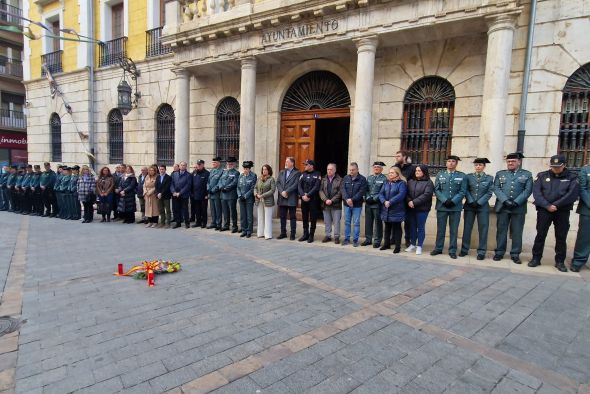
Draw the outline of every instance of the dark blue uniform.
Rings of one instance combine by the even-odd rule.
[[[464,206],[464,226],[461,251],[461,255],[465,255],[469,252],[471,241],[472,229],[477,216],[479,243],[477,250],[477,256],[484,256],[486,252],[487,248],[489,221],[489,206],[488,202],[493,194],[493,177],[482,172],[481,174],[473,173],[467,175],[467,179],[466,200]]]
[[[316,170],[310,172],[306,171],[301,174],[298,185],[298,193],[300,197],[306,195],[311,199],[307,202],[301,199],[301,207],[303,226],[303,235],[300,239],[300,241],[308,240],[311,236],[312,240],[315,233],[317,219],[320,213],[320,202],[319,193],[321,182],[321,174]]]
[[[208,202],[207,198],[208,194],[207,189],[207,185],[209,178],[209,171],[205,169],[200,171],[196,170],[192,172],[191,208],[191,221],[195,221],[194,227],[200,227],[205,228],[207,224],[207,210]]]

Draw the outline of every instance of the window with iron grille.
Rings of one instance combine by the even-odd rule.
[[[225,97],[218,105],[216,113],[215,138],[215,148],[216,156],[220,157],[224,160],[231,156],[238,158],[239,154],[240,126],[240,105],[236,99],[232,97]]]
[[[590,127],[589,118],[590,80],[590,63],[583,66],[570,76],[563,90],[562,108],[559,135],[558,149],[560,153],[565,155],[567,159],[567,165],[569,168],[578,169],[590,163],[589,150],[590,152]]]
[[[51,147],[51,161],[55,162],[62,161],[62,152],[61,119],[57,113],[53,113],[50,118],[50,125]]]
[[[118,109],[112,109],[108,115],[108,127],[109,149],[109,163],[122,163],[123,161],[124,150],[123,133],[123,117],[121,113]]]
[[[435,173],[445,167],[446,156],[451,152],[452,133],[455,95],[453,86],[445,79],[434,76],[429,76],[416,81],[407,91],[404,100],[404,107],[401,149],[409,153],[413,163],[425,164],[431,167],[432,172]]]
[[[175,134],[175,116],[173,108],[168,104],[162,104],[158,110],[156,116],[157,125],[156,136],[156,149],[157,163],[169,166],[174,164]]]

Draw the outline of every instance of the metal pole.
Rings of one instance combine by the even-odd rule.
[[[95,45],[92,43],[88,43],[89,75],[89,90],[88,88],[89,96],[89,117],[88,115],[89,123],[89,149],[94,158],[89,158],[90,164],[93,170],[96,172],[96,165],[95,138],[95,124],[94,119],[95,113],[94,86],[95,88],[94,77],[95,51]],[[89,36],[95,39],[94,14],[94,0],[89,0]]]

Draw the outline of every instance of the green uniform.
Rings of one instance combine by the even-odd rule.
[[[23,210],[23,194],[22,183],[24,179],[24,174],[22,173],[18,173],[16,177],[16,180],[14,188],[15,192],[16,212],[21,213]]]
[[[477,218],[478,225],[479,245],[477,249],[477,255],[484,256],[487,249],[487,244],[489,224],[489,201],[493,193],[494,182],[493,177],[482,172],[481,174],[473,173],[467,175],[467,181],[466,200],[464,206],[464,227],[461,252],[463,254],[467,254],[470,248],[472,231],[475,220]]]
[[[467,184],[466,175],[458,171],[447,171],[442,171],[436,176],[435,185],[437,220],[437,229],[436,242],[434,251],[439,252],[443,252],[447,222],[448,221],[450,234],[448,254],[456,254],[458,230],[461,215],[463,198],[466,194]],[[444,202],[448,202],[446,206]]]
[[[579,215],[579,225],[572,262],[572,267],[580,268],[586,264],[590,255],[590,166],[584,166],[578,174],[578,180],[580,188],[580,200],[578,205],[577,212]]]
[[[42,203],[45,209],[45,212],[43,216],[55,216],[57,211],[54,188],[56,183],[57,177],[56,173],[52,170],[48,170],[43,172],[40,177],[39,186],[45,188],[41,190],[41,195]]]
[[[32,204],[32,197],[30,187],[31,182],[33,173],[26,172],[23,177],[21,184],[21,213],[27,215],[31,212]]]
[[[35,215],[39,216],[43,214],[43,206],[41,198],[40,180],[42,173],[40,172],[34,172],[31,181],[30,185],[32,190],[32,197],[33,211]]]
[[[374,243],[375,247],[379,247],[381,243],[383,235],[383,223],[380,218],[380,210],[379,193],[383,184],[387,181],[387,177],[383,174],[371,175],[367,177],[367,191],[365,197],[365,245],[368,245]]]
[[[222,230],[229,230],[230,224],[230,220],[231,218],[232,232],[238,232],[237,217],[237,186],[240,173],[234,168],[224,170],[223,171],[218,184],[221,191],[221,201],[223,217],[223,223]]]
[[[509,226],[512,238],[512,247],[510,253],[511,257],[516,258],[519,256],[522,250],[522,236],[527,208],[527,203],[528,197],[532,194],[533,184],[533,178],[531,172],[519,168],[515,171],[505,170],[498,171],[494,180],[494,192],[497,198],[495,206],[495,210],[497,214],[497,232],[496,237],[497,245],[495,251],[495,256],[503,256],[506,252],[508,230]],[[513,207],[507,206],[505,203],[511,201],[517,204]]]
[[[56,210],[53,212],[58,216],[60,215],[60,211],[63,205],[62,198],[61,183],[63,176],[61,172],[56,173],[56,178],[53,190],[54,190],[54,193],[56,205]]]
[[[71,214],[68,204],[68,198],[67,194],[69,193],[69,187],[70,175],[62,175],[59,184],[56,189],[58,196],[59,217],[62,219],[66,219],[70,218]]]
[[[17,178],[17,173],[13,173],[8,176],[8,177],[6,185],[7,185],[7,192],[10,204],[9,205],[9,211],[13,212],[17,211],[17,204],[15,187]]]
[[[247,175],[243,173],[239,176],[237,190],[240,207],[240,223],[242,235],[247,236],[251,236],[253,229],[253,208],[255,199],[254,196],[254,191],[257,180],[257,175],[252,171]]]
[[[6,186],[10,172],[6,172],[0,175],[0,211],[5,211],[9,209],[9,200],[7,186]]]
[[[222,216],[221,197],[221,192],[219,186],[219,181],[224,171],[220,168],[214,168],[210,170],[207,186],[208,195],[209,195],[211,215],[211,224],[209,228],[221,229]]]
[[[71,175],[68,189],[68,193],[70,213],[70,219],[75,220],[79,220],[81,217],[81,212],[80,203],[78,199],[77,185],[79,177],[79,175]]]

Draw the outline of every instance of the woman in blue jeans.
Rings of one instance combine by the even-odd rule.
[[[418,255],[422,254],[422,248],[425,237],[425,224],[430,210],[432,206],[432,201],[434,189],[434,185],[429,176],[428,166],[424,165],[418,165],[415,170],[415,179],[408,180],[408,191],[406,197],[407,206],[406,219],[410,225],[410,245],[405,252],[414,252]]]

